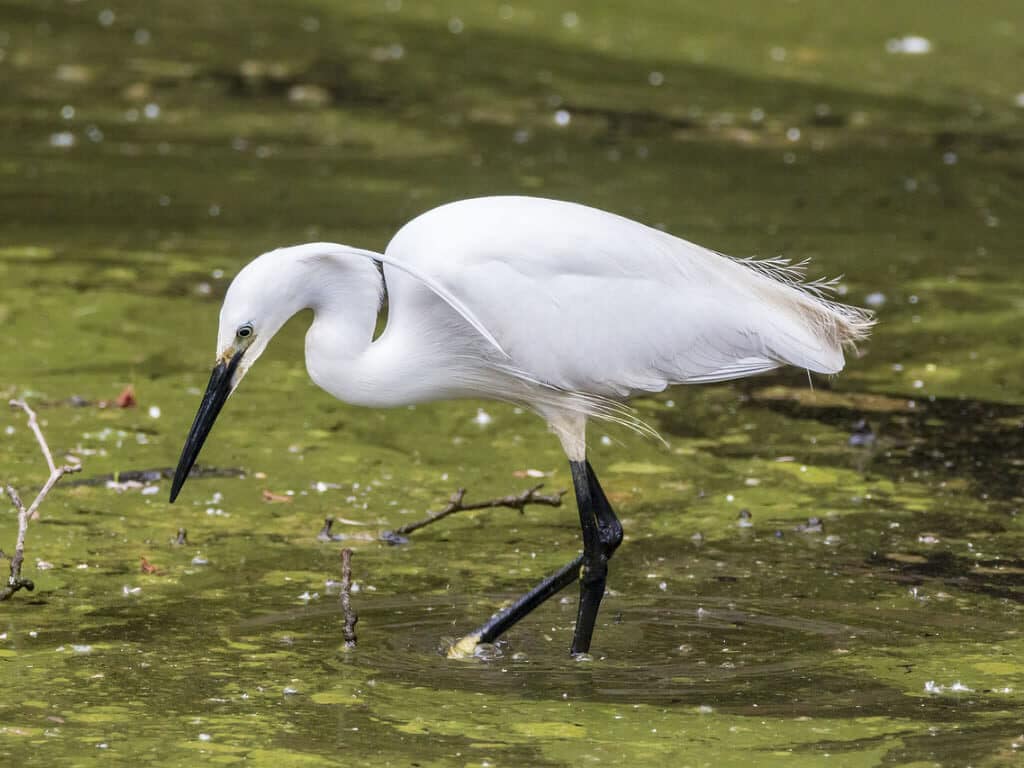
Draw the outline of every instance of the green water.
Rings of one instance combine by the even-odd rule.
[[[185,764],[462,766],[1011,765],[1024,750],[1024,523],[1020,514],[1024,473],[1023,127],[1024,11],[1018,1],[860,2],[854,11],[830,2],[487,2],[83,2],[0,1],[0,396],[27,396],[38,408],[56,455],[81,458],[84,478],[174,464],[213,360],[218,304],[231,274],[254,255],[277,245],[322,238],[380,249],[400,223],[439,202],[486,193],[533,193],[603,206],[729,253],[813,257],[812,276],[843,274],[847,301],[883,294],[877,331],[841,377],[809,386],[799,370],[715,387],[679,388],[635,404],[670,447],[596,424],[590,454],[628,535],[615,558],[590,662],[567,659],[576,595],[554,600],[509,633],[494,660],[447,661],[439,650],[578,551],[573,505],[467,513],[421,531],[403,548],[378,543],[376,535],[439,508],[459,485],[472,501],[523,490],[535,468],[552,490],[571,483],[558,445],[535,417],[495,403],[451,403],[384,412],[348,408],[313,387],[300,361],[306,317],[291,322],[225,410],[200,462],[246,475],[192,480],[172,507],[164,479],[155,494],[67,482],[56,489],[29,531],[25,574],[37,587],[0,606],[0,759],[6,764]],[[0,477],[29,496],[47,472],[19,412],[0,412]],[[354,550],[359,647],[343,652],[336,588],[341,544],[315,540],[328,514]],[[927,37],[933,48],[923,56],[886,52],[886,41],[906,35]],[[0,548],[12,550],[16,515],[0,509]],[[133,384],[139,407],[98,409]],[[848,443],[861,417],[877,437],[868,447]],[[295,492],[292,503],[265,503],[262,491]],[[825,520],[821,533],[796,530],[813,515]],[[739,509],[751,510],[753,527],[737,526]],[[190,544],[170,544],[182,526]],[[141,573],[142,556],[161,571]]]

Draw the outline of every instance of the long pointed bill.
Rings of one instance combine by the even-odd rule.
[[[216,419],[232,390],[232,378],[245,350],[239,350],[227,361],[221,361],[214,367],[205,393],[183,448],[174,477],[170,494],[170,503],[175,501]]]

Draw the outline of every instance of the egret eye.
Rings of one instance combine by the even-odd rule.
[[[236,334],[238,338],[243,339],[250,337],[253,333],[253,327],[247,324],[239,327]]]

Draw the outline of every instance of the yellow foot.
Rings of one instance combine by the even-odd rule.
[[[465,636],[449,647],[446,655],[448,659],[459,659],[472,658],[480,639],[480,634],[472,634]]]

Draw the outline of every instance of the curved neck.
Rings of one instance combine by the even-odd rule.
[[[296,267],[280,274],[274,287],[284,320],[303,309],[312,309],[315,318],[306,335],[305,352],[307,370],[314,383],[337,398],[357,406],[390,407],[461,395],[459,362],[440,366],[437,361],[451,350],[447,340],[428,333],[417,322],[414,333],[394,331],[392,321],[378,340],[374,342],[374,333],[384,295],[384,280],[373,253],[330,243],[313,243],[288,249]],[[439,300],[440,311],[457,317],[455,311]]]
[[[307,370],[316,384],[335,396],[350,402],[358,402],[358,387],[354,387],[352,372],[359,368],[358,361],[372,344],[379,311],[384,297],[383,278],[372,253],[330,243],[312,243],[294,247],[299,254],[302,290],[291,292],[296,299],[288,309],[293,314],[307,308],[314,312],[314,320],[306,335],[305,352]]]

